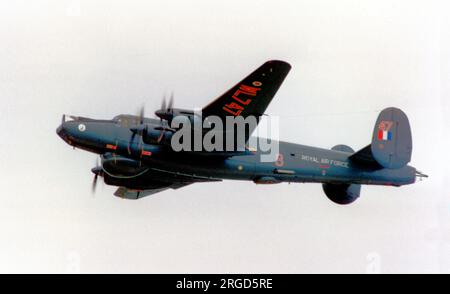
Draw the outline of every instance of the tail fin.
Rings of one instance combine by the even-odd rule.
[[[403,167],[411,160],[412,146],[411,130],[408,119],[405,113],[400,109],[391,107],[383,110],[378,117],[373,132],[371,144],[350,156],[350,159],[358,163],[369,165],[373,167],[395,169]]]

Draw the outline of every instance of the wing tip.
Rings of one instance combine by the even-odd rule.
[[[284,67],[288,70],[290,70],[292,66],[287,62],[282,60],[272,59],[274,60],[270,60],[265,63],[266,64],[274,65],[282,67]]]

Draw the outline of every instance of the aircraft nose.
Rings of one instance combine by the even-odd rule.
[[[64,137],[65,131],[64,127],[64,123],[62,123],[56,130],[56,134],[62,138]]]
[[[68,144],[74,147],[83,149],[97,153],[103,153],[108,144],[114,144],[116,141],[116,125],[114,121],[102,120],[97,120],[86,118],[76,117],[71,120],[65,121],[63,116],[61,123],[56,130],[57,135]]]
[[[62,139],[70,144],[69,139],[69,135],[67,122],[63,122],[56,130],[57,135]]]
[[[66,122],[62,122],[60,126],[58,127],[56,131],[57,135],[63,139],[65,141],[70,144],[72,144],[72,142],[75,138],[75,131],[76,127],[73,121],[68,121]]]

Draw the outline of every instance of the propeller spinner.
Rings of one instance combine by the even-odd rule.
[[[155,111],[155,115],[161,119],[162,120],[170,120],[173,116],[173,115],[174,95],[172,91],[170,98],[169,99],[168,105],[166,102],[166,98],[164,95],[162,102],[161,107],[159,110]]]

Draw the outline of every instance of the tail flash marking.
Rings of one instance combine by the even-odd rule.
[[[388,131],[379,130],[378,133],[378,140],[383,141],[391,141],[392,139],[392,132]]]

